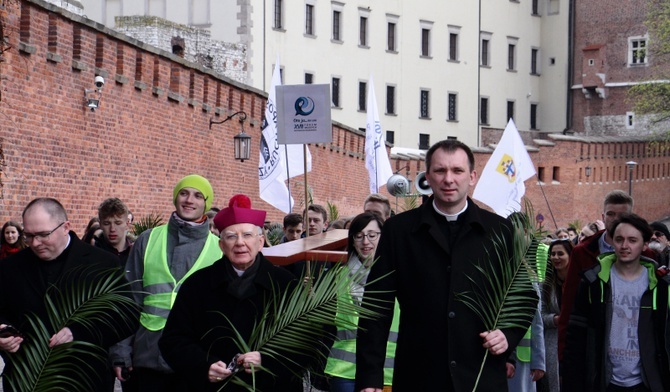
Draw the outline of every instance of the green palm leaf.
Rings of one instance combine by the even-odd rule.
[[[126,330],[134,324],[137,306],[131,298],[128,284],[118,269],[103,271],[87,267],[72,270],[65,274],[61,281],[72,282],[62,291],[53,286],[47,291],[45,298],[49,324],[32,314],[27,317],[32,330],[27,335],[18,352],[13,354],[12,363],[15,368],[11,374],[5,376],[12,389],[18,391],[49,392],[57,391],[92,390],[97,377],[92,364],[98,361],[105,363],[107,359],[107,350],[94,344],[82,341],[75,341],[49,348],[49,341],[53,332],[76,323],[82,325],[92,335],[101,334],[94,326],[99,323],[116,326]],[[77,379],[66,376],[77,373]]]
[[[538,262],[534,256],[537,249],[537,242],[534,238],[534,226],[528,217],[534,215],[530,212],[513,216],[510,220],[514,231],[511,247],[503,233],[496,235],[493,239],[494,254],[481,261],[476,267],[477,277],[470,276],[466,277],[471,282],[471,290],[456,294],[457,300],[461,301],[478,316],[488,330],[511,328],[527,328],[537,308],[537,301],[529,301],[528,292],[534,288],[534,284],[539,283]],[[481,374],[489,352],[486,350],[473,390],[477,388]],[[525,211],[533,211],[527,202]]]
[[[295,361],[297,357],[319,358],[324,356],[318,343],[323,335],[325,326],[335,326],[335,315],[356,316],[360,318],[373,318],[378,316],[377,312],[359,306],[348,301],[337,300],[348,292],[352,284],[361,284],[364,278],[363,270],[350,276],[349,269],[344,265],[338,265],[321,274],[313,286],[306,284],[298,284],[292,289],[281,293],[278,289],[274,289],[275,294],[266,304],[261,317],[256,323],[246,343],[227,318],[241,352],[258,351],[264,356],[270,357],[292,369],[298,368],[302,365]],[[245,386],[251,391],[255,390],[254,386],[250,386],[235,376],[227,379],[222,388],[229,382]],[[314,271],[311,271],[309,276],[314,276]],[[303,276],[302,282],[306,281]]]

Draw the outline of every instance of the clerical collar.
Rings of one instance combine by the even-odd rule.
[[[461,214],[467,209],[468,205],[468,201],[466,199],[466,202],[462,210],[458,212],[455,214],[448,214],[441,211],[440,211],[435,202],[435,200],[433,200],[433,207],[436,212],[441,215],[445,217],[448,222],[455,221],[457,220],[459,215]]]

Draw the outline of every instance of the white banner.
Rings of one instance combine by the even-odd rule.
[[[280,145],[277,140],[277,109],[276,102],[275,87],[281,84],[279,61],[277,60],[273,73],[269,94],[264,117],[261,127],[261,137],[259,167],[259,188],[260,198],[267,202],[278,209],[286,213],[290,213],[294,204],[294,202],[285,183],[287,179],[287,175],[284,146]],[[302,145],[290,146],[299,148],[301,158],[302,158]],[[300,171],[300,175],[304,171],[301,159]]]
[[[372,74],[368,83],[367,108],[366,135],[365,145],[366,161],[366,167],[369,173],[370,193],[379,193],[379,189],[386,185],[387,181],[393,174],[387,152],[382,128],[380,122]]]
[[[525,186],[524,181],[535,175],[536,171],[517,129],[512,119],[510,119],[498,144],[483,170],[472,197],[488,205],[499,215],[506,217],[513,213],[521,210],[521,199],[525,193]]]

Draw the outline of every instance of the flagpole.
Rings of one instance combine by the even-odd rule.
[[[541,182],[537,176],[537,173],[536,175],[537,183],[539,186],[541,190],[551,217],[553,222],[556,229],[558,228],[557,224],[547,198]]]
[[[286,144],[284,145],[285,153],[286,174],[287,181],[288,197],[289,214],[291,211],[292,213],[291,197],[290,180],[290,173],[288,155],[288,148]]]
[[[376,192],[374,193],[379,193],[379,184],[378,169],[379,163],[377,157],[378,157],[377,153],[377,149],[375,147],[374,151],[375,157],[375,188]]]

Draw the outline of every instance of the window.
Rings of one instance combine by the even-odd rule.
[[[395,109],[395,86],[386,85],[386,114],[396,114]]]
[[[516,71],[517,67],[516,66],[517,60],[516,51],[518,42],[518,38],[508,36],[507,39],[508,46],[507,55],[507,71]]]
[[[424,150],[428,150],[430,147],[430,135],[426,134],[419,134],[419,149]]]
[[[648,60],[647,51],[647,37],[629,37],[629,42],[628,59],[629,65],[640,65],[647,64]]]
[[[481,96],[480,101],[480,123],[483,124],[489,124],[489,118],[488,111],[489,99]]]
[[[627,112],[626,115],[626,129],[628,129],[630,130],[635,128],[635,116],[634,112]]]
[[[429,96],[430,92],[427,90],[421,90],[420,93],[420,118],[424,118],[425,119],[429,118]]]
[[[515,59],[516,45],[512,44],[508,44],[508,62],[507,69],[510,70],[515,70]]]
[[[304,84],[312,84],[313,82],[313,74],[311,73],[305,73],[304,76]]]
[[[538,16],[539,14],[539,0],[532,0],[531,9],[532,9],[531,14],[535,16]]]
[[[332,106],[338,108],[340,107],[340,78],[334,77],[332,79],[332,84],[331,88],[332,92]]]
[[[396,23],[389,22],[387,26],[387,50],[393,52],[397,51],[396,50]]]
[[[448,56],[449,61],[459,61],[459,49],[458,44],[460,31],[460,27],[456,26],[452,26],[448,26],[449,34],[449,58]]]
[[[505,121],[509,121],[509,119],[513,119],[514,117],[515,102],[513,101],[507,101],[507,120]]]
[[[457,94],[453,93],[449,93],[448,96],[448,115],[447,120],[450,121],[456,121],[457,119]]]
[[[490,58],[490,45],[492,34],[490,33],[480,33],[481,38],[480,47],[481,51],[480,56],[480,65],[487,67],[491,65]]]
[[[391,144],[394,144],[394,131],[386,131],[386,141]]]
[[[530,129],[537,130],[537,109],[538,105],[536,104],[531,104],[530,107]]]
[[[433,22],[427,21],[420,21],[421,29],[421,57],[431,57],[431,31]]]
[[[359,82],[358,95],[358,110],[360,111],[364,111],[366,110],[367,92],[367,83],[365,82]]]
[[[530,70],[532,75],[539,75],[538,62],[538,58],[539,50],[535,48],[531,48],[531,70]]]
[[[359,46],[367,47],[368,45],[367,32],[368,22],[368,18],[363,16],[360,17],[359,28]]]
[[[422,44],[421,55],[424,57],[429,57],[430,55],[430,30],[428,29],[422,29]]]
[[[314,5],[310,4],[306,4],[305,9],[305,34],[308,35],[313,36],[314,34]]]
[[[335,41],[341,41],[341,12],[339,11],[333,11],[333,19],[332,24],[333,22],[332,31],[332,39]]]
[[[277,29],[283,29],[283,0],[275,0],[274,7],[274,28]]]

